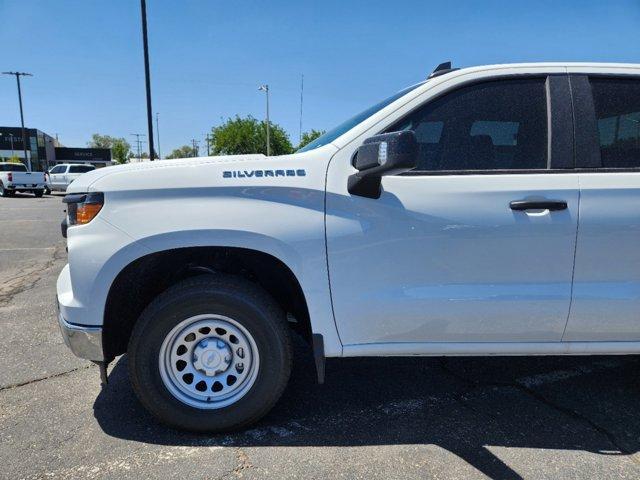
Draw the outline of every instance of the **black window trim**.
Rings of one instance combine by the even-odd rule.
[[[593,94],[591,87],[590,78],[635,80],[640,81],[640,74],[600,73],[569,73],[569,79],[574,107],[575,127],[575,144],[576,166],[573,172],[580,173],[640,173],[640,167],[612,168],[606,168],[602,167],[599,139]]]
[[[539,174],[564,173],[575,173],[574,134],[573,107],[571,103],[572,98],[570,91],[569,74],[563,73],[520,73],[499,75],[481,79],[476,79],[458,84],[423,103],[406,113],[392,124],[397,124],[423,106],[459,89],[479,84],[507,80],[515,80],[536,78],[545,80],[545,85],[547,96],[547,140],[548,150],[547,155],[548,169],[461,170],[442,170],[438,171],[424,170],[413,170],[396,176],[437,176],[490,175]],[[565,134],[573,137],[567,141],[562,139]],[[386,126],[380,133],[387,132],[390,126]]]

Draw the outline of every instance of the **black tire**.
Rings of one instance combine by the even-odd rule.
[[[128,348],[130,378],[134,391],[145,408],[162,422],[174,428],[196,432],[220,432],[239,429],[257,421],[273,407],[281,395],[289,379],[292,355],[289,332],[284,313],[273,299],[260,287],[242,278],[228,275],[205,275],[180,282],[159,295],[143,312],[133,329]],[[173,396],[162,381],[158,360],[162,342],[170,331],[183,320],[192,316],[207,313],[224,315],[234,319],[247,329],[255,340],[260,358],[257,376],[249,391],[232,405],[217,409],[201,409],[187,405]]]
[[[0,197],[6,197],[10,196],[10,192],[6,189],[5,190],[4,186],[2,182],[0,182]]]
[[[45,187],[44,192],[46,195],[50,195],[51,194],[51,190],[47,187]]]
[[[39,198],[43,197],[44,191],[45,190],[35,190],[34,193],[35,197]]]

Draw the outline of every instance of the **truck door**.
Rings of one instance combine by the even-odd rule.
[[[52,189],[59,189],[61,181],[60,177],[66,168],[66,167],[61,165],[57,165],[52,168],[49,175],[50,182]]]
[[[640,341],[640,77],[601,74],[592,76],[576,74],[570,78],[576,107],[576,159],[580,172],[580,193],[581,197],[572,307],[564,339],[570,341]]]
[[[327,246],[332,297],[339,334],[347,352],[350,346],[362,346],[360,353],[422,353],[424,342],[560,342],[569,313],[579,200],[577,175],[573,173],[573,136],[568,78],[563,75],[494,80],[463,86],[429,101],[383,131],[413,129],[420,145],[420,166],[410,173],[382,178],[383,193],[378,200],[350,195],[346,189],[352,151],[338,152],[329,166],[327,194]]]

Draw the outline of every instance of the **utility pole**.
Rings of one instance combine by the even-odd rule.
[[[148,50],[147,20],[146,9],[146,0],[141,0],[142,31],[143,37],[144,60],[145,68],[146,98],[147,108],[148,134],[150,149],[150,160],[153,161],[154,157],[153,129],[152,112],[151,92],[150,81],[149,55]]]
[[[193,157],[197,157],[198,155],[198,143],[199,143],[196,139],[192,139]]]
[[[138,162],[139,161],[141,161],[141,146],[142,140],[141,142],[140,137],[144,137],[145,135],[146,134],[132,133],[131,135],[136,137],[137,151]]]
[[[304,78],[304,74],[302,74],[301,77],[301,81],[300,102],[300,109],[299,130],[299,144],[301,143],[302,139],[302,129],[303,107],[303,100]]]
[[[269,109],[269,88],[268,83],[259,87],[259,91],[264,91],[266,94],[266,127],[267,157],[271,156],[270,155],[270,132]]]
[[[160,113],[156,112],[156,131],[157,135],[158,151],[158,159],[161,160],[162,158],[161,153],[160,140],[159,121],[159,114]]]
[[[15,72],[3,72],[4,75],[13,75],[16,77],[18,92],[19,102],[21,121],[22,135],[22,139],[24,155],[25,162],[27,162],[28,169],[31,170],[31,159],[27,157],[26,135],[25,131],[23,109],[21,91],[20,76],[33,76],[32,74],[23,72]]]
[[[210,149],[211,139],[210,134],[206,134],[205,139],[206,139],[207,147],[207,156],[210,156]]]

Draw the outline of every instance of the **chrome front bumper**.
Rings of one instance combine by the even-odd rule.
[[[104,357],[102,343],[102,327],[93,327],[81,326],[68,323],[59,312],[58,319],[60,328],[65,343],[76,356],[96,362],[104,362]]]

